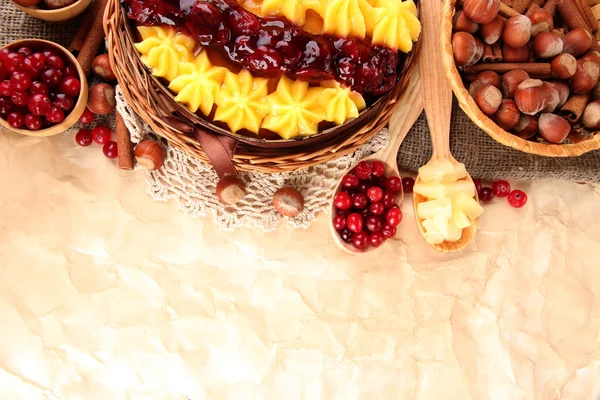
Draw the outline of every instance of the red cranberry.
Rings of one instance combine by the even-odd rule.
[[[56,56],[58,55],[54,52],[55,51],[50,49],[46,49],[42,51],[43,54],[47,57],[53,56],[52,55]]]
[[[351,207],[352,203],[351,196],[344,192],[339,192],[335,195],[334,200],[334,204],[338,209],[345,210],[349,209]]]
[[[368,189],[371,186],[366,182],[360,182],[357,188],[356,187],[357,192],[362,193],[366,193]]]
[[[393,193],[389,192],[385,192],[382,198],[382,202],[385,208],[388,209],[393,207],[395,203],[395,198]]]
[[[363,225],[363,218],[360,214],[356,213],[351,213],[348,217],[346,221],[346,224],[348,228],[349,229],[353,232],[357,233],[361,231],[362,231]]]
[[[29,89],[32,83],[31,77],[23,72],[14,72],[10,78],[10,82],[11,88],[15,91],[24,91]]]
[[[60,83],[63,77],[63,74],[61,70],[57,69],[50,68],[41,73],[40,78],[42,82],[46,84],[50,87],[57,87]]]
[[[0,50],[0,61],[4,63],[6,61],[8,53],[9,55],[11,51],[7,48],[3,48],[5,49]]]
[[[113,141],[110,141],[103,145],[103,152],[106,157],[112,159],[116,158],[118,155],[118,150],[117,143]]]
[[[349,210],[343,210],[337,209],[336,211],[336,215],[343,216],[346,220],[347,216],[352,212]]]
[[[63,70],[63,74],[65,78],[70,77],[78,78],[79,75],[78,72],[76,68],[70,65],[67,65]]]
[[[92,136],[91,130],[87,129],[82,129],[77,133],[75,138],[77,143],[81,146],[86,147],[92,144],[93,141]]]
[[[43,71],[46,67],[47,58],[46,57],[43,53],[34,53],[34,54],[27,56],[25,60],[24,64],[38,71]]]
[[[361,210],[367,208],[368,204],[368,200],[366,195],[362,193],[357,193],[352,196],[352,203],[353,207],[359,210]]]
[[[389,224],[393,226],[395,226],[399,225],[402,220],[403,216],[401,210],[398,208],[393,208],[389,209],[386,215],[386,219]]]
[[[46,115],[51,110],[52,106],[50,99],[47,95],[41,94],[35,94],[29,99],[28,106],[29,110],[33,115],[42,116]]]
[[[2,62],[0,60],[0,80],[4,80],[8,78],[10,74]]]
[[[230,11],[228,16],[229,18],[229,25],[234,32],[239,36],[244,35],[252,35],[257,34],[260,28],[260,23],[256,16],[244,10],[240,8],[241,9],[235,9]]]
[[[409,194],[413,192],[413,188],[415,183],[415,180],[411,177],[406,177],[402,179],[402,182],[403,190],[405,194]]]
[[[511,206],[515,208],[522,208],[527,202],[527,197],[526,193],[520,190],[514,190],[509,194],[508,199],[508,201]]]
[[[66,95],[67,94],[60,93],[58,94],[57,94],[53,102],[54,106],[66,111],[70,111],[73,108],[74,102],[73,98]]]
[[[79,95],[81,87],[80,81],[76,78],[72,77],[66,77],[60,84],[60,91],[68,96],[75,97]]]
[[[46,114],[46,118],[49,122],[57,124],[63,121],[65,116],[64,115],[64,111],[61,109],[57,107],[52,107],[50,111]]]
[[[482,187],[482,189],[478,192],[480,201],[484,202],[488,202],[492,200],[494,196],[494,192],[492,188],[486,187]]]
[[[476,179],[473,179],[474,185],[475,185],[475,189],[477,193],[481,193],[480,192],[483,186],[482,185],[481,181]]]
[[[386,239],[393,238],[396,234],[397,231],[395,226],[389,224],[385,224],[382,229],[381,232]]]
[[[95,118],[95,114],[86,107],[86,108],[80,118],[80,122],[83,124],[87,125],[92,123],[93,122]]]
[[[346,228],[341,231],[340,232],[340,236],[344,242],[348,243],[352,242],[352,238],[354,234],[354,233],[347,228]]]
[[[378,217],[374,216],[370,216],[365,219],[365,225],[368,230],[372,232],[376,232],[380,231],[382,227],[382,223],[380,219]]]
[[[0,95],[9,97],[12,95],[13,91],[9,80],[5,80],[1,82],[0,83]]]
[[[397,193],[401,191],[402,185],[401,179],[397,176],[391,176],[386,179],[385,183],[385,187],[387,191],[394,193]]]
[[[370,244],[374,247],[379,247],[386,239],[384,235],[380,232],[374,232],[369,236],[369,240]]]
[[[360,161],[354,169],[354,175],[357,177],[361,180],[366,180],[370,178],[372,174],[372,164],[366,161]]]
[[[60,57],[56,55],[51,55],[47,57],[47,67],[61,70],[65,67],[64,62],[61,57]]]
[[[383,192],[381,188],[377,187],[372,187],[367,190],[367,195],[369,199],[373,202],[377,202],[381,200],[383,196]]]
[[[25,115],[25,126],[30,130],[35,131],[41,129],[43,125],[43,121],[42,121],[41,117],[30,114]]]
[[[21,113],[17,112],[13,112],[8,115],[8,116],[7,120],[10,126],[14,128],[18,129],[22,127],[24,123],[24,117]]]
[[[345,188],[356,188],[359,184],[359,180],[356,176],[348,174],[346,174],[342,179],[342,186]]]
[[[492,187],[495,196],[500,198],[507,197],[511,191],[510,183],[504,180],[500,180],[498,181],[493,182]]]
[[[367,247],[369,243],[369,235],[365,232],[360,232],[354,234],[352,241],[353,244],[356,248],[361,250],[367,248]]]
[[[363,221],[364,220],[368,217],[372,215],[369,210],[368,207],[362,210],[358,211],[361,216],[363,217]]]
[[[17,106],[22,107],[27,106],[29,99],[29,95],[27,92],[21,91],[14,91],[11,96],[11,101]]]
[[[385,165],[380,161],[375,161],[373,162],[372,163],[372,175],[376,177],[381,177],[384,175],[385,169]]]
[[[384,204],[381,202],[373,202],[369,207],[369,211],[374,215],[382,215],[385,210]]]
[[[5,66],[7,70],[11,73],[16,72],[22,69],[24,64],[24,57],[22,54],[11,52],[13,53],[9,53],[6,57],[6,61]]]
[[[14,106],[11,101],[8,97],[0,97],[0,116],[5,117],[13,111]]]
[[[26,57],[32,54],[33,53],[31,49],[28,47],[22,46],[24,47],[22,47],[18,49],[18,53],[24,55],[22,56]]]
[[[102,126],[96,126],[92,131],[92,135],[94,142],[98,143],[99,144],[105,144],[109,142],[111,138],[112,132],[109,128]]]
[[[337,231],[344,229],[346,226],[346,220],[343,216],[339,215],[337,215],[333,220],[333,224],[336,230],[339,230]]]
[[[49,89],[47,85],[43,83],[38,81],[34,81],[31,85],[30,90],[30,95],[39,94],[49,95]]]

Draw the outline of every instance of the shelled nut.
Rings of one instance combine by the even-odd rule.
[[[531,35],[531,22],[529,18],[522,15],[509,18],[506,22],[503,33],[502,38],[507,45],[513,48],[519,48],[525,46],[530,39]]]
[[[536,79],[527,79],[518,85],[514,93],[515,102],[518,108],[521,112],[529,115],[533,115],[541,111],[545,107],[546,103],[545,101],[546,97],[543,88],[543,81]]]
[[[466,32],[455,32],[452,37],[452,42],[454,54],[454,58],[457,66],[465,66],[472,65],[478,62],[483,54],[484,47],[481,40]]]
[[[556,143],[554,144],[562,143],[571,130],[570,124],[563,118],[555,114],[547,113],[542,113],[539,118],[539,129],[541,137],[550,143]]]
[[[505,73],[501,78],[501,87],[502,93],[504,98],[510,99],[514,97],[514,92],[519,84],[525,80],[529,79],[529,75],[525,71],[521,70],[515,70]]]
[[[505,130],[509,130],[515,127],[519,121],[520,117],[520,113],[514,101],[507,99],[503,99],[499,108],[497,112],[491,117],[494,122],[501,128]]]
[[[552,58],[562,53],[563,49],[563,41],[557,33],[551,32],[542,32],[534,38],[533,43],[533,48],[534,54],[538,57],[543,59],[547,59]]]

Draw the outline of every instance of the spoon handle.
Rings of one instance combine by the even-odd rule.
[[[441,158],[450,158],[449,138],[450,130],[450,121],[452,105],[452,92],[443,68],[441,42],[441,18],[442,0],[422,0],[421,5],[422,32],[421,37],[422,43],[420,69],[422,90],[424,106],[431,135],[433,151],[432,159]]]
[[[420,74],[417,66],[411,75],[410,80],[389,122],[389,134],[390,136],[388,145],[382,151],[378,158],[391,165],[397,165],[397,155],[400,146],[409,131],[423,110],[423,102],[421,94],[420,79]]]

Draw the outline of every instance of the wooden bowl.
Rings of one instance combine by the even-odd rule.
[[[0,49],[8,48],[17,50],[19,47],[26,46],[34,50],[42,50],[49,49],[53,50],[62,57],[66,64],[70,64],[76,67],[78,74],[78,78],[81,83],[81,87],[78,99],[73,108],[62,122],[45,129],[36,131],[32,131],[25,129],[16,129],[10,126],[5,119],[0,118],[0,124],[7,129],[23,135],[40,137],[51,136],[58,134],[66,130],[76,123],[84,112],[87,105],[88,93],[88,87],[85,73],[73,55],[63,47],[53,42],[39,39],[26,39],[13,42],[1,48]]]
[[[444,0],[442,12],[441,30],[442,60],[451,86],[461,108],[473,122],[499,143],[527,153],[551,157],[570,157],[579,156],[590,151],[600,149],[600,135],[595,135],[590,138],[574,144],[548,144],[525,140],[501,128],[481,111],[469,93],[455,64],[451,39],[452,35],[452,21],[455,10],[456,0]]]
[[[53,10],[40,8],[36,6],[26,7],[20,5],[13,0],[10,1],[20,10],[31,16],[48,22],[60,22],[69,20],[81,14],[90,4],[92,0],[78,0],[69,6]]]

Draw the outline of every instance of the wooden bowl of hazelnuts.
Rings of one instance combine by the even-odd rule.
[[[16,7],[27,14],[33,17],[49,22],[60,22],[69,20],[77,16],[87,9],[91,2],[91,0],[11,0]]]
[[[444,0],[442,19],[442,56],[445,69],[460,106],[476,124],[498,142],[527,153],[555,157],[573,157],[600,148],[600,135],[595,135],[600,129],[600,52],[598,22],[596,15],[600,16],[600,0]]]

